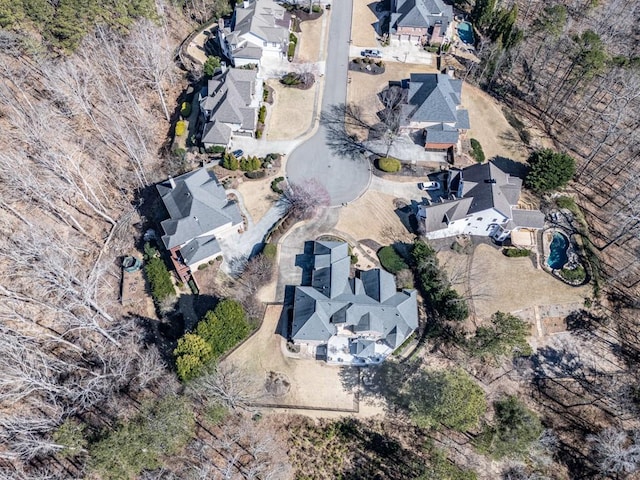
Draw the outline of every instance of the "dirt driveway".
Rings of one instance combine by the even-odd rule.
[[[479,318],[487,318],[496,311],[511,312],[535,307],[559,304],[582,303],[586,297],[591,296],[591,286],[572,287],[561,282],[542,270],[534,267],[532,261],[528,258],[509,258],[505,256],[498,250],[488,245],[481,244],[475,248],[471,262],[469,282],[476,314]]]
[[[286,383],[288,383],[288,392],[276,395],[270,395],[265,391],[260,403],[265,404],[287,405],[293,407],[327,409],[342,409],[349,410],[354,408],[354,393],[343,389],[340,374],[343,367],[328,366],[326,363],[309,359],[290,358],[283,355],[281,348],[283,338],[276,332],[282,309],[281,305],[268,305],[261,329],[228,357],[225,361],[241,366],[256,376],[256,381],[266,385],[267,375],[274,373],[284,380],[282,391],[287,389]]]

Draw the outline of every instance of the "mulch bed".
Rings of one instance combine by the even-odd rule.
[[[379,66],[375,63],[367,63],[364,61],[359,62],[351,61],[349,63],[349,70],[354,71],[366,73],[374,75],[384,74],[385,70],[385,65]]]
[[[308,90],[313,86],[315,82],[315,78],[313,74],[309,73],[304,73],[302,74],[297,74],[300,78],[300,83],[296,84],[289,85],[281,81],[280,83],[286,87],[295,88],[303,90]]]

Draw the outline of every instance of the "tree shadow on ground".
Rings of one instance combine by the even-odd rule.
[[[504,172],[516,177],[523,179],[525,178],[529,170],[528,165],[521,162],[516,161],[507,157],[500,156],[496,156],[490,159],[497,167]]]

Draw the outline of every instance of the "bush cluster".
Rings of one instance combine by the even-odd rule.
[[[383,157],[378,160],[378,168],[384,172],[393,173],[400,171],[402,166],[400,161],[394,158],[390,157]]]
[[[383,268],[389,272],[395,275],[401,270],[409,268],[403,259],[397,252],[393,246],[385,246],[380,249],[377,253],[379,259]]]
[[[463,321],[469,316],[469,310],[466,300],[460,296],[456,290],[452,288],[445,272],[441,269],[434,249],[422,240],[417,240],[413,246],[411,254],[412,264],[415,270],[417,285],[432,309],[436,311],[446,320]]]
[[[266,119],[266,115],[267,111],[266,110],[266,106],[262,105],[259,110],[258,117],[258,122],[264,124]]]
[[[505,256],[513,258],[524,257],[528,257],[531,253],[532,252],[528,249],[522,248],[506,248],[502,250],[502,251]]]
[[[524,183],[526,187],[531,189],[538,193],[543,193],[555,190],[564,187],[573,177],[576,171],[575,160],[568,155],[555,152],[549,149],[544,149],[532,153],[528,160],[530,166],[530,170],[525,178]]]
[[[231,299],[225,299],[220,302],[213,311],[209,311],[197,325],[195,333],[189,332],[179,339],[177,347],[173,352],[176,360],[177,373],[181,380],[187,381],[198,376],[211,361],[218,358],[234,347],[248,336],[250,329],[244,309],[240,303]]]
[[[291,32],[290,35],[290,41],[288,47],[288,56],[289,60],[293,59],[294,56],[297,43],[298,40],[296,35],[295,34]]]
[[[263,178],[266,176],[266,172],[263,170],[258,170],[254,171],[247,171],[245,174],[246,177],[250,179],[258,179]]]
[[[217,145],[206,148],[206,153],[213,154],[217,154],[224,153],[226,149],[227,148],[221,145]]]
[[[154,301],[158,304],[175,295],[175,288],[171,279],[171,275],[157,250],[147,243],[145,246],[145,264],[144,269],[146,276],[151,288],[151,293]]]
[[[562,278],[571,283],[575,283],[584,282],[586,279],[586,271],[582,265],[579,265],[572,269],[566,268],[561,269],[558,273]]]
[[[175,131],[175,135],[178,136],[182,136],[186,133],[187,127],[188,125],[186,121],[182,120],[181,120],[176,123]]]
[[[180,112],[182,117],[186,118],[187,116],[188,118],[191,112],[191,103],[186,101],[181,104],[181,110]]]
[[[473,138],[470,141],[472,150],[471,152],[471,156],[479,163],[483,163],[485,160],[485,155],[483,150],[479,141]]]
[[[283,192],[282,188],[280,188],[279,184],[285,180],[285,178],[283,177],[277,177],[272,181],[270,186],[271,190],[278,194],[282,194]]]

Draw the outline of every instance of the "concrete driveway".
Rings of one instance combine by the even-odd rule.
[[[325,127],[321,126],[314,135],[295,149],[289,156],[286,167],[287,179],[294,184],[300,184],[309,179],[316,179],[328,190],[331,205],[335,206],[350,202],[362,194],[368,186],[370,175],[369,163],[363,159],[358,161],[332,153],[327,143]],[[346,99],[349,47],[349,37],[351,28],[352,0],[332,3],[332,8],[325,76],[325,84],[321,111],[326,112],[331,105],[345,103]]]
[[[397,62],[430,65],[434,63],[434,55],[426,51],[420,46],[407,41],[396,43],[392,42],[389,46],[373,45],[367,47],[351,46],[349,52],[349,57],[360,57],[362,52],[365,48],[376,49],[381,52],[381,59],[385,62]]]

